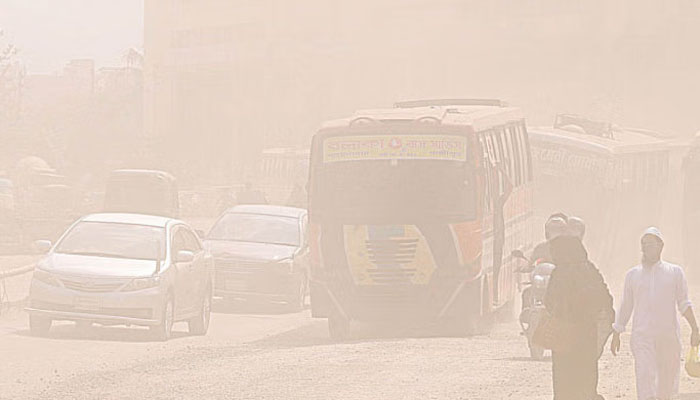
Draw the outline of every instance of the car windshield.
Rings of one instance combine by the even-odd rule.
[[[298,219],[289,217],[239,213],[227,213],[212,227],[207,239],[216,240],[221,240],[275,244],[294,246],[299,246],[300,240],[300,231]]]
[[[164,241],[165,235],[164,228],[132,224],[94,222],[81,222],[74,226],[58,244],[55,251],[64,254],[86,255],[119,258],[151,260],[156,260],[156,255],[159,254],[158,259],[164,259],[166,250]]]

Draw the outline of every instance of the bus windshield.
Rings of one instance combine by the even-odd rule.
[[[322,164],[314,178],[311,207],[314,213],[326,218],[337,218],[359,220],[370,219],[374,221],[439,220],[457,221],[474,219],[476,215],[476,195],[473,169],[467,167],[467,163],[462,161],[422,160],[364,160]]]

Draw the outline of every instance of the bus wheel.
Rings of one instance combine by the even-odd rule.
[[[463,297],[454,305],[457,307],[454,313],[444,319],[447,336],[464,337],[473,336],[480,333],[482,301],[482,281],[474,281],[464,288]]]
[[[344,341],[350,339],[351,328],[350,325],[350,321],[343,317],[335,313],[328,318],[328,327],[330,336],[332,340],[339,341]]]

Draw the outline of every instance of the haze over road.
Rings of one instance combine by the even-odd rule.
[[[356,339],[345,343],[334,343],[329,339],[325,321],[311,319],[308,311],[286,314],[281,307],[226,305],[218,303],[213,315],[209,334],[199,337],[186,336],[184,325],[176,325],[174,339],[166,343],[152,342],[145,329],[97,326],[81,331],[72,324],[56,325],[48,338],[29,336],[23,313],[13,312],[0,319],[0,352],[4,361],[0,365],[0,399],[48,398],[59,399],[191,398],[216,399],[504,399],[542,400],[551,398],[550,361],[537,362],[529,360],[526,344],[515,321],[498,324],[490,335],[470,338],[431,337],[431,332],[396,328],[391,334],[379,333],[371,326],[358,326]],[[602,359],[600,392],[610,399],[634,399],[633,366],[628,344],[624,342],[622,355],[615,359],[606,352]],[[681,385],[682,399],[700,399],[700,384],[683,375]]]

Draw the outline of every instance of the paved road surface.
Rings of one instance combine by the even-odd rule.
[[[176,325],[177,336],[167,343],[151,342],[145,330],[137,328],[96,327],[83,331],[70,324],[55,325],[49,338],[32,337],[28,334],[25,315],[17,311],[0,319],[0,399],[175,399],[179,398],[222,399],[505,399],[543,400],[551,398],[550,361],[534,362],[526,358],[527,348],[515,322],[498,324],[490,335],[467,338],[431,337],[430,333],[414,331],[379,332],[373,327],[359,326],[357,339],[347,343],[333,343],[328,339],[325,322],[311,319],[308,311],[286,315],[279,307],[241,306],[225,306],[218,304],[209,335],[202,337],[190,337],[185,334],[186,325]],[[606,354],[601,363],[601,393],[609,399],[634,399],[633,365],[626,342],[622,355],[616,358]],[[700,384],[683,375],[681,386],[684,399],[700,399]]]

